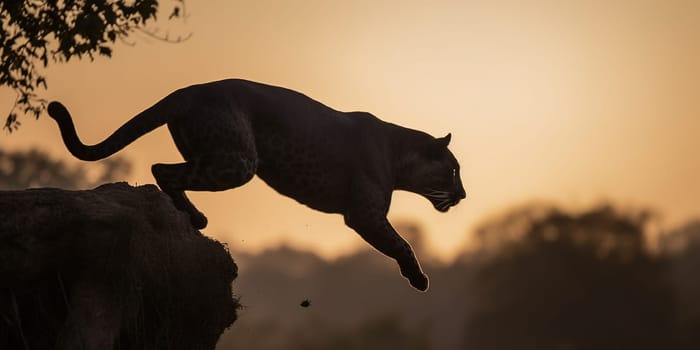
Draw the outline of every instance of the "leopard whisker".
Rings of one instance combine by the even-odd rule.
[[[446,194],[442,195],[437,195],[424,193],[423,195],[424,195],[429,198],[440,201],[445,201],[449,199],[449,196]]]
[[[451,203],[449,200],[446,200],[438,204],[438,209],[442,211],[443,211],[449,208]]]
[[[430,189],[427,189],[428,193],[435,194],[449,195],[450,192],[448,191],[432,189],[428,188]]]

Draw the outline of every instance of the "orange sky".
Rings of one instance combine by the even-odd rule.
[[[189,41],[174,46],[136,35],[135,46],[118,44],[113,57],[53,66],[46,72],[50,89],[43,95],[64,102],[73,113],[79,134],[86,143],[97,143],[133,115],[171,91],[190,84],[233,77],[255,80],[296,89],[339,110],[367,110],[383,119],[439,136],[453,132],[452,150],[461,162],[468,200],[446,214],[437,213],[426,200],[408,193],[395,193],[390,219],[416,219],[430,233],[429,243],[444,259],[452,256],[466,243],[468,231],[487,215],[527,200],[547,200],[577,208],[608,199],[624,205],[658,207],[669,226],[700,214],[700,49],[700,1],[567,1],[253,1],[240,2],[218,1],[187,1],[189,17],[185,25],[159,22],[161,30],[193,35]],[[227,240],[237,248],[257,250],[284,240],[331,256],[354,249],[362,240],[343,224],[341,216],[318,213],[279,195],[256,178],[247,186],[221,193],[192,194],[193,201],[210,217],[205,234]],[[121,153],[135,162],[131,183],[154,183],[149,171],[150,163],[181,161],[164,127],[133,144]],[[48,117],[35,121],[25,117],[20,131],[0,138],[3,149],[43,147],[56,156],[68,158],[56,127]],[[0,105],[7,112],[15,95],[7,88],[0,89]]]

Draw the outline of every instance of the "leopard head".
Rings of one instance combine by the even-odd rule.
[[[438,138],[431,137],[428,141],[419,145],[419,149],[410,155],[404,165],[401,176],[404,189],[421,195],[430,201],[437,211],[443,212],[447,211],[466,197],[460,175],[460,165],[448,147],[451,139],[451,133],[444,137]]]

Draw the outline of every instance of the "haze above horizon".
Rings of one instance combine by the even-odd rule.
[[[202,82],[237,77],[283,86],[302,92],[338,110],[366,110],[387,121],[440,136],[452,132],[451,149],[460,161],[468,199],[445,214],[437,213],[427,201],[412,194],[396,193],[389,218],[395,222],[414,221],[424,226],[429,244],[444,259],[452,258],[468,238],[466,233],[487,216],[528,200],[544,200],[579,209],[605,199],[624,205],[658,208],[671,226],[700,215],[700,58],[700,3],[687,1],[492,1],[440,1],[428,3],[413,1],[261,1],[241,3],[218,0],[186,3],[189,17],[185,26],[171,26],[168,31],[194,35],[183,43],[172,45],[137,36],[135,46],[119,44],[111,57],[52,65],[46,72],[49,88],[42,96],[63,102],[73,113],[79,134],[87,144],[99,142],[129,118],[180,87]],[[205,234],[228,241],[238,249],[258,250],[284,241],[331,256],[346,253],[364,242],[336,216],[316,212],[278,194],[257,179],[243,187],[220,193],[191,193],[191,198],[210,219]],[[164,127],[130,145],[121,153],[135,163],[129,183],[154,183],[149,164],[182,160]],[[63,145],[56,125],[45,115],[36,122],[25,116],[18,132],[0,137],[0,147],[7,150],[37,147],[49,150],[52,155],[73,161]],[[0,104],[7,112],[15,96],[6,88],[0,89]],[[154,25],[165,28],[170,24],[164,20]]]

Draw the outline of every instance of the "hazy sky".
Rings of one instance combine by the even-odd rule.
[[[383,119],[438,136],[453,132],[451,148],[461,162],[468,199],[445,214],[437,213],[426,200],[412,194],[396,192],[390,214],[392,220],[412,219],[422,224],[430,235],[429,243],[439,253],[449,258],[466,243],[469,230],[490,214],[529,200],[553,201],[572,208],[608,200],[635,207],[650,206],[661,210],[668,226],[700,214],[700,14],[699,1],[356,1],[187,1],[188,18],[185,25],[161,21],[156,26],[172,35],[194,33],[190,40],[175,46],[135,35],[135,45],[118,44],[113,57],[53,66],[46,72],[50,89],[44,96],[62,101],[73,112],[78,132],[86,143],[98,143],[126,120],[175,89],[195,83],[237,77],[293,88],[339,110],[367,110]],[[240,249],[258,249],[284,240],[331,256],[354,249],[362,240],[343,224],[341,216],[318,213],[280,195],[257,179],[244,187],[220,193],[190,194],[194,202],[210,219],[205,234],[226,240]],[[153,183],[150,163],[182,161],[163,127],[121,152],[135,163],[131,184]],[[3,149],[45,148],[53,155],[69,159],[55,124],[46,116],[37,121],[24,117],[19,132],[0,137]],[[6,114],[15,95],[7,88],[0,89],[0,105]]]

